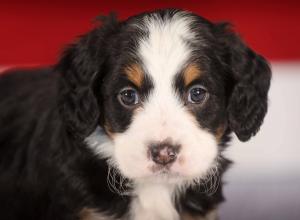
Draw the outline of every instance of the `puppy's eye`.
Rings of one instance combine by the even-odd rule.
[[[196,86],[192,86],[188,91],[188,102],[195,104],[199,104],[205,101],[208,95],[206,90],[203,86],[199,85],[194,85]]]
[[[120,103],[126,107],[132,107],[138,104],[139,102],[139,98],[138,94],[136,90],[130,87],[126,87],[120,91],[118,95],[118,100],[119,98]]]

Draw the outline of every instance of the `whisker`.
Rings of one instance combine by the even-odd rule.
[[[110,165],[108,168],[107,178],[107,182],[109,190],[114,193],[116,193],[122,196],[131,194],[130,185],[130,184],[129,180],[120,174],[117,169],[113,167]]]

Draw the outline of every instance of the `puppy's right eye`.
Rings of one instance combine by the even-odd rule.
[[[139,102],[139,97],[138,93],[135,89],[130,87],[126,87],[119,92],[118,97],[119,102],[125,107],[130,108],[131,108],[137,105],[140,101]]]

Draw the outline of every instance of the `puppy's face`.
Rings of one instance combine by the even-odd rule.
[[[160,181],[186,181],[204,178],[210,171],[217,166],[222,144],[230,131],[234,131],[241,140],[245,141],[256,133],[266,112],[267,98],[270,76],[270,70],[264,59],[243,44],[238,37],[221,25],[214,24],[194,14],[176,10],[165,10],[132,17],[124,22],[108,25],[88,35],[67,53],[61,64],[68,85],[72,94],[79,94],[80,100],[73,100],[72,103],[86,103],[79,113],[68,109],[73,115],[67,115],[69,128],[86,138],[86,134],[95,129],[97,121],[108,138],[101,140],[94,145],[92,143],[98,136],[97,132],[87,138],[88,143],[103,157],[108,158],[111,165],[118,169],[125,177],[135,180]],[[74,79],[70,80],[71,69],[76,72]],[[80,82],[83,86],[73,86],[74,82]]]
[[[204,36],[197,36],[197,30],[193,31],[191,26],[195,23],[192,17],[184,13],[178,13],[173,16],[169,15],[164,18],[157,16],[144,16],[139,23],[135,20],[129,22],[121,35],[129,31],[135,33],[140,31],[140,35],[131,35],[121,44],[118,56],[114,57],[114,65],[104,79],[104,84],[100,93],[103,110],[103,126],[112,141],[112,145],[105,145],[106,149],[103,149],[123,175],[132,179],[164,177],[178,179],[192,179],[204,176],[210,168],[215,167],[218,154],[218,142],[226,126],[225,113],[225,88],[223,83],[222,68],[219,64],[209,61],[209,55],[205,53],[206,48]]]

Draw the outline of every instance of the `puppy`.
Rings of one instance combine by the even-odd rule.
[[[213,23],[193,13],[175,9],[166,9],[145,13],[131,17],[124,21],[118,21],[112,16],[103,19],[103,23],[68,47],[56,66],[48,68],[28,71],[16,71],[0,76],[0,201],[1,219],[9,220],[26,219],[61,220],[160,220],[217,219],[216,209],[223,199],[221,177],[230,162],[221,155],[233,131],[241,141],[246,141],[257,133],[267,111],[267,95],[270,83],[271,71],[265,59],[246,46],[228,24]]]

